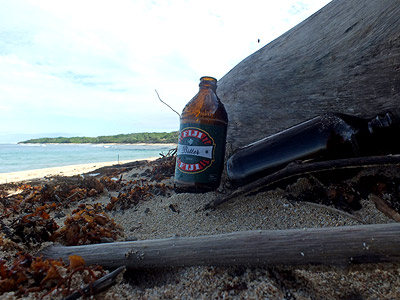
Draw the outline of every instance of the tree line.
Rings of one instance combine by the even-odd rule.
[[[59,143],[63,144],[70,143],[77,143],[81,144],[88,143],[98,144],[109,143],[121,143],[125,144],[146,143],[177,143],[179,131],[175,131],[173,132],[146,132],[140,133],[122,134],[106,136],[90,137],[62,137],[50,138],[44,137],[45,138],[30,139],[19,143]]]

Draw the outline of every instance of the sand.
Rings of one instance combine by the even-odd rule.
[[[130,270],[126,272],[125,279],[100,294],[96,295],[93,299],[400,299],[400,263],[379,263],[338,266],[261,266],[257,267],[239,266],[224,267],[200,266],[147,270]],[[361,201],[362,208],[351,215],[339,213],[322,206],[316,206],[304,201],[289,201],[286,189],[279,188],[245,197],[240,197],[213,210],[206,211],[201,208],[215,197],[220,196],[218,192],[199,194],[176,194],[172,191],[168,196],[157,196],[139,203],[130,209],[113,211],[108,214],[123,227],[128,240],[140,240],[166,238],[176,236],[198,236],[248,230],[258,230],[267,229],[272,230],[337,226],[386,223],[394,222],[378,210],[370,199],[366,198]],[[123,180],[127,182],[138,178],[149,166],[145,165],[131,170],[123,174]],[[109,196],[104,195],[94,199],[85,199],[80,203],[107,203]],[[302,185],[300,180],[290,187],[292,191]],[[0,298],[13,299],[13,293],[7,293]],[[163,181],[168,185],[173,185],[173,177]]]
[[[29,170],[23,171],[4,173],[0,173],[0,184],[23,181],[28,180],[38,179],[51,176],[56,176],[60,175],[65,176],[70,176],[77,175],[89,172],[105,166],[110,166],[118,164],[118,163],[114,161],[112,162],[102,162],[82,164],[64,166],[47,168]],[[153,160],[158,157],[150,157],[152,158],[147,158],[135,160],[130,160],[120,161],[119,164],[123,164],[135,161],[146,160]]]
[[[243,266],[221,267],[191,267],[133,272],[131,277],[132,283],[114,287],[104,294],[105,299],[263,299],[400,299],[400,264],[365,264],[363,265],[329,266],[271,266],[249,267]],[[177,236],[197,236],[249,230],[273,230],[303,228],[330,227],[389,223],[393,221],[379,211],[369,199],[362,200],[362,208],[353,215],[333,211],[323,205],[316,206],[304,201],[298,202],[288,201],[286,190],[280,188],[247,197],[240,197],[214,210],[205,211],[201,208],[219,194],[214,192],[199,194],[173,194],[168,197],[156,197],[148,201],[141,202],[136,206],[128,210],[114,212],[112,216],[121,225],[130,240],[140,240],[166,238]],[[125,180],[129,180],[136,170],[123,176]],[[292,189],[302,185],[300,181],[292,185]],[[171,210],[172,205],[175,211]]]

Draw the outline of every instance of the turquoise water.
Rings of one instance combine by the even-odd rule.
[[[98,162],[104,162],[130,160],[153,157],[159,157],[161,152],[165,154],[174,146],[166,145],[107,145],[85,144],[0,144],[0,173],[12,172],[70,165]]]

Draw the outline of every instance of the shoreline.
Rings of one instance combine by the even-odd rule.
[[[150,158],[145,158],[130,160],[125,160],[118,162],[114,161],[108,162],[97,162],[93,163],[79,164],[63,166],[29,170],[12,172],[6,173],[0,173],[0,184],[12,183],[24,181],[29,180],[38,179],[50,176],[58,176],[56,175],[69,176],[78,175],[84,173],[90,172],[102,167],[123,164],[136,161],[149,160],[154,160],[159,157],[148,157]]]
[[[109,145],[113,146],[116,145],[131,146],[135,145],[140,146],[158,146],[158,147],[162,146],[177,147],[177,143],[22,143],[18,142],[14,144],[20,145],[94,145],[105,146]],[[13,144],[14,143],[7,143],[9,144]]]

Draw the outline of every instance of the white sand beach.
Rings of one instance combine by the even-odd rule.
[[[52,176],[60,175],[65,176],[71,176],[89,172],[105,166],[117,165],[119,163],[116,161],[109,162],[101,162],[82,164],[63,166],[22,171],[5,173],[0,173],[0,184],[36,179]],[[123,164],[135,161],[144,160],[153,160],[158,158],[156,157],[151,157],[142,159],[120,161],[119,164]]]
[[[108,192],[69,203],[70,207],[56,212],[51,212],[51,216],[61,227],[65,226],[64,220],[81,204],[98,205],[123,229],[124,236],[121,241],[137,241],[182,237],[193,237],[254,230],[274,230],[299,229],[393,223],[394,221],[377,209],[371,197],[367,196],[360,200],[361,208],[350,213],[343,212],[328,206],[315,203],[316,199],[293,200],[292,196],[310,188],[309,181],[304,178],[292,183],[285,187],[261,192],[253,195],[241,196],[213,210],[204,210],[204,205],[222,195],[218,192],[191,194],[187,193],[177,194],[171,189],[164,195],[154,195],[146,199],[142,199],[130,207],[120,208],[111,211],[104,209],[110,203],[112,195]],[[400,262],[360,264],[351,264],[343,265],[307,265],[293,266],[289,265],[225,266],[193,266],[147,270],[127,270],[125,279],[121,276],[114,285],[97,295],[93,299],[274,299],[289,299],[286,295],[292,295],[291,299],[400,299]],[[160,181],[152,178],[152,172],[145,172],[146,169],[156,169],[155,160],[152,164],[138,165],[128,170],[122,171],[122,187],[110,192],[116,195],[122,190],[133,191],[136,187],[135,180],[142,179],[148,180],[148,187]],[[73,175],[99,168],[108,163],[98,163],[42,170],[27,171],[25,175],[36,177],[70,171]],[[0,249],[0,257],[10,257],[23,247],[31,252],[35,250],[19,242],[18,248]],[[52,293],[43,299],[63,299],[63,295],[55,289]],[[16,299],[15,291],[0,294],[0,299]],[[2,220],[8,224],[14,224],[19,215],[8,214],[10,218]],[[43,289],[42,294],[31,293],[22,299],[36,299],[48,291]],[[163,184],[173,187],[173,177],[164,175]],[[365,171],[356,175],[357,179],[371,175],[372,171]],[[392,168],[387,167],[386,176],[397,170],[396,166]],[[75,286],[81,284],[82,277],[77,277]],[[21,181],[24,177],[18,173],[15,178]],[[158,172],[168,174],[167,170],[162,171],[157,167]],[[365,244],[359,243],[367,251]],[[10,205],[13,199],[8,198]],[[12,178],[8,173],[8,181]],[[26,193],[26,198],[32,193]]]

